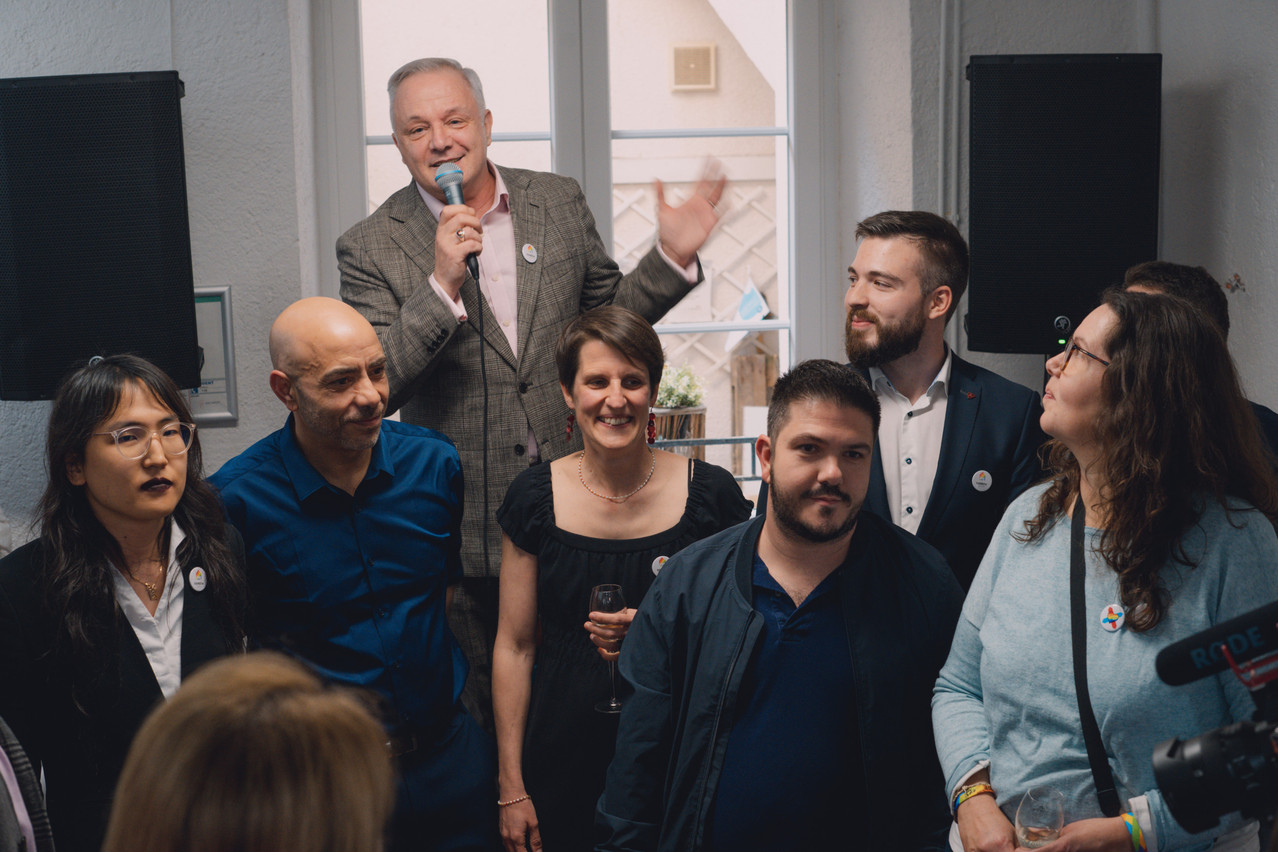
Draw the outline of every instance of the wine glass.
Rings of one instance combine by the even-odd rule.
[[[1039,786],[1030,788],[1023,796],[1015,814],[1015,828],[1018,845],[1027,848],[1038,848],[1058,839],[1064,820],[1064,795],[1053,787]]]
[[[592,589],[590,598],[589,611],[609,613],[623,611],[626,606],[621,586],[617,584],[601,584]],[[595,707],[598,712],[613,714],[621,712],[622,702],[616,697],[615,676],[615,660],[609,660],[611,691],[611,698],[598,703]]]

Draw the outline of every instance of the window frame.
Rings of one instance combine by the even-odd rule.
[[[790,195],[786,207],[790,221],[789,268],[791,317],[787,320],[713,323],[712,328],[683,323],[664,326],[662,332],[786,329],[790,363],[814,357],[839,357],[841,322],[830,322],[832,305],[841,302],[844,283],[839,262],[838,190],[839,184],[837,53],[837,0],[787,0],[789,112],[788,133]],[[318,0],[310,4],[311,88],[309,93],[314,133],[311,155],[315,212],[313,267],[303,248],[304,295],[338,295],[339,282],[333,249],[337,236],[368,214],[360,52],[359,0]],[[629,135],[612,133],[608,72],[607,6],[597,0],[547,0],[550,47],[551,130],[554,171],[577,178],[593,211],[598,211],[597,226],[606,245],[612,245],[612,140]],[[299,174],[308,165],[299,161]]]

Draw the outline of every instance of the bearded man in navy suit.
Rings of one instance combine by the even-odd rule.
[[[848,360],[869,379],[882,408],[882,423],[874,451],[866,509],[889,519],[941,550],[965,590],[969,585],[1007,504],[1043,475],[1037,452],[1046,439],[1040,427],[1041,400],[1038,394],[960,358],[944,343],[944,329],[967,285],[968,247],[956,227],[942,217],[923,211],[888,211],[866,218],[855,229],[860,245],[849,270],[845,343]]]

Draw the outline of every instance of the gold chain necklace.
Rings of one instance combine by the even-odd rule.
[[[618,504],[623,503],[643,489],[650,481],[655,471],[655,454],[651,447],[647,447],[651,459],[650,470],[641,484],[629,493],[619,496],[610,496],[597,492],[586,483],[584,476],[583,467],[585,453],[584,449],[579,455],[578,468],[579,479],[583,487],[591,494],[602,499]]]
[[[155,587],[165,581],[161,579],[154,582],[148,582],[145,580],[139,580],[134,576],[132,571],[128,571],[129,579],[142,584],[147,591],[147,600],[156,600],[160,599],[160,591]]]
[[[162,585],[167,572],[167,565],[162,563],[161,578],[154,583],[149,583],[136,577],[132,571],[126,567],[125,572],[132,581],[140,584],[145,588],[149,601],[157,601],[161,595],[158,587]]]

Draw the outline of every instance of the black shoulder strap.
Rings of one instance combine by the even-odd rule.
[[[1076,691],[1084,738],[1101,809],[1106,816],[1113,817],[1121,813],[1121,806],[1100,733],[1091,705],[1086,672],[1086,622],[1084,546],[1086,516],[1083,498],[1080,493],[1076,498],[1072,518],[1071,541],[1071,569],[1070,584],[1073,662]]]

